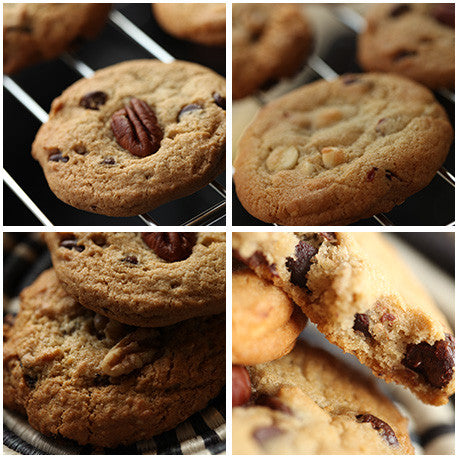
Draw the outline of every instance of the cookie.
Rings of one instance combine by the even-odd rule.
[[[312,50],[312,36],[311,29],[300,5],[288,4],[233,3],[232,8],[232,90],[233,98],[238,99],[251,94],[258,89],[283,77],[291,76],[303,66],[306,58]]]
[[[63,201],[79,209],[111,216],[131,216],[144,213],[169,201],[191,194],[209,183],[225,168],[225,80],[211,70],[196,64],[177,61],[167,64],[151,59],[122,62],[98,71],[91,77],[76,82],[53,101],[49,119],[39,130],[32,147],[32,156],[40,162],[51,190]]]
[[[154,3],[152,7],[156,20],[164,30],[175,37],[206,45],[217,45],[221,46],[225,45],[226,35],[226,5],[223,3]]]
[[[235,386],[251,391],[251,398],[248,403],[239,405],[233,409],[233,454],[239,454],[291,454],[322,454],[326,455],[341,454],[413,454],[414,450],[410,442],[407,430],[407,420],[398,412],[393,403],[379,392],[374,383],[322,350],[310,346],[300,340],[290,354],[278,360],[248,368],[249,376],[241,378],[239,369],[236,377],[242,379]],[[251,390],[248,384],[251,377]]]
[[[102,315],[130,325],[155,327],[168,325],[191,318],[225,312],[225,234],[208,232],[200,233],[159,233],[87,232],[59,233],[47,232],[44,236],[50,251],[54,267],[64,289],[86,307]]]
[[[43,61],[53,59],[83,39],[92,38],[100,31],[106,21],[111,5],[98,3],[85,4],[59,3],[53,4],[45,3],[3,3],[3,72],[9,74],[16,72],[27,66]]]
[[[446,320],[422,285],[413,275],[394,249],[381,234],[373,233],[339,233],[300,232],[296,233],[233,233],[234,254],[253,269],[260,276],[269,280],[282,289],[301,307],[307,316],[329,340],[346,352],[353,354],[380,378],[406,386],[423,402],[435,405],[445,404],[455,389],[454,337]]]
[[[270,283],[258,277],[250,270],[245,268],[234,271],[232,275],[232,360],[233,364],[252,365],[277,359],[286,354],[292,349],[297,338],[305,326],[307,320],[302,312],[283,291]]]
[[[235,164],[234,180],[238,197],[247,211],[264,222],[286,225],[344,225],[381,212],[387,212],[429,183],[446,158],[452,141],[453,131],[444,109],[439,105],[430,91],[416,83],[399,76],[383,74],[344,75],[330,82],[323,80],[306,85],[270,103],[263,108],[241,138]]]
[[[407,4],[380,4],[371,7],[367,15],[367,26],[358,38],[358,59],[362,67],[368,71],[380,71],[397,73],[413,79],[433,89],[454,87],[455,77],[455,7],[454,3],[440,4],[411,3]]]
[[[105,447],[112,447],[141,440],[171,429],[202,408],[219,393],[225,382],[225,315],[190,320],[174,326],[159,329],[130,327],[103,317],[81,306],[63,290],[54,272],[51,268],[43,274],[21,294],[21,309],[4,345],[4,406],[27,415],[32,427],[46,435],[72,439],[83,445],[88,444]]]

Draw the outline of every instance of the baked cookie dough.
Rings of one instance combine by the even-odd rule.
[[[226,251],[225,234],[220,232],[182,233],[161,232],[157,233],[91,232],[54,233],[49,231],[44,236],[52,256],[53,265],[64,289],[86,307],[102,315],[130,325],[154,327],[170,325],[190,318],[221,313],[225,311],[225,255]]]
[[[51,268],[42,274],[21,296],[21,309],[12,326],[6,329],[4,346],[3,393],[5,406],[26,415],[32,427],[48,436],[62,436],[76,441],[81,444],[109,447],[134,443],[171,429],[202,408],[219,393],[225,382],[225,315],[194,319],[166,328],[135,328],[107,319],[81,306],[63,290],[54,272]]]
[[[429,183],[446,158],[453,138],[453,131],[445,112],[428,89],[406,78],[389,74],[345,75],[330,82],[323,80],[306,85],[266,105],[258,114],[241,138],[235,164],[234,180],[238,197],[247,211],[264,222],[286,225],[344,225],[381,212],[387,212]]]
[[[51,190],[63,201],[79,209],[111,216],[131,216],[144,213],[172,200],[191,194],[211,182],[225,167],[225,79],[210,70],[197,64],[178,61],[166,63],[152,59],[127,61],[96,71],[92,77],[79,80],[63,92],[52,104],[49,120],[40,128],[32,146],[32,156],[40,162]]]

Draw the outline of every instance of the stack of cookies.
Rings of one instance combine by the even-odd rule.
[[[4,351],[4,403],[6,407],[26,415],[31,425],[46,436],[70,438],[83,445],[110,447],[134,443],[171,429],[202,408],[220,392],[225,382],[225,234],[221,233],[45,233],[44,238],[51,253],[53,268],[42,273],[35,282],[21,293],[20,312],[6,322]]]
[[[454,392],[455,369],[454,354],[454,338],[448,323],[433,301],[393,248],[380,234],[370,233],[303,232],[297,233],[277,232],[251,233],[233,233],[233,252],[236,259],[233,275],[233,382],[233,451],[238,454],[413,454],[413,449],[407,430],[407,422],[390,400],[379,392],[372,380],[365,377],[332,356],[303,342],[294,344],[307,317],[329,341],[348,353],[353,354],[379,378],[405,386],[425,404],[444,405]],[[266,333],[274,337],[266,344]],[[242,283],[246,294],[240,293]]]

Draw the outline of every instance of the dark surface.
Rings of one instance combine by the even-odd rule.
[[[454,188],[449,185],[436,175],[431,183],[424,189],[410,197],[402,204],[385,215],[396,225],[419,226],[447,225],[455,220],[454,209],[455,203]],[[336,38],[334,42],[329,46],[330,52],[320,57],[339,74],[358,72],[362,71],[356,61],[356,41],[354,32],[347,31]],[[256,225],[266,225],[249,214],[241,206],[234,189],[233,194],[233,226]],[[454,105],[438,94],[435,94],[438,100],[445,107],[453,127],[454,125]],[[455,172],[455,147],[453,143],[449,154],[444,165],[453,175]],[[358,226],[379,226],[374,218],[362,220],[352,224]]]
[[[138,218],[116,218],[93,214],[78,210],[62,202],[50,191],[38,162],[34,161],[30,154],[32,142],[41,123],[8,92],[4,89],[4,167],[8,172],[46,215],[54,225],[141,225],[145,224]],[[170,37],[159,28],[152,15],[150,3],[145,4],[119,4],[115,6],[148,35],[176,58],[200,63],[225,76],[225,49],[220,47],[209,47],[190,43]],[[13,76],[14,81],[22,87],[47,113],[53,99],[71,84],[80,79],[80,75],[60,60],[57,59],[30,67]],[[84,44],[75,52],[76,56],[94,70],[126,60],[153,57],[115,26],[108,23],[100,35],[94,40]],[[221,201],[221,197],[211,188],[207,187],[192,195],[164,205],[149,213],[160,225],[174,225],[183,223]],[[4,225],[36,225],[41,224],[10,190],[4,185]],[[221,184],[225,184],[225,177],[223,173],[218,179]],[[216,224],[225,224],[224,218]]]

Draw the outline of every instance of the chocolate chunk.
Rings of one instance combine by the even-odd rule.
[[[330,242],[336,242],[337,240],[337,238],[334,232],[320,232],[319,234]]]
[[[82,108],[93,110],[99,110],[99,107],[105,104],[108,98],[107,94],[101,91],[94,91],[88,93],[81,98],[79,104]]]
[[[409,5],[405,4],[401,4],[397,5],[391,10],[390,15],[392,17],[398,17],[406,13],[411,9]]]
[[[371,423],[373,429],[377,430],[378,433],[386,440],[389,445],[394,446],[398,446],[399,444],[395,433],[391,427],[385,422],[374,416],[370,414],[361,414],[356,416],[356,418],[359,423]]]
[[[196,234],[188,232],[187,233],[169,232],[161,232],[159,233],[143,233],[142,236],[143,241],[155,252],[157,256],[169,262],[174,262],[184,260],[190,256],[197,239]]]
[[[68,162],[69,158],[68,156],[63,156],[62,152],[58,149],[57,148],[53,150],[52,151],[48,158],[49,161],[57,162],[61,162],[65,163]]]
[[[273,410],[279,411],[288,415],[293,415],[292,410],[281,401],[278,397],[266,395],[261,395],[256,399],[255,404],[258,405],[267,407]]]
[[[432,386],[438,388],[442,388],[448,384],[453,377],[455,364],[454,359],[455,342],[453,336],[446,334],[446,338],[431,345],[426,342],[422,342],[418,344],[408,344],[406,350],[402,363],[407,368],[424,377],[427,382]]]
[[[114,158],[112,157],[108,157],[104,159],[103,160],[101,163],[102,164],[110,165],[114,165],[116,162]]]
[[[264,267],[269,270],[271,275],[276,276],[277,276],[277,272],[275,264],[269,264],[266,257],[265,256],[262,252],[258,251],[255,252],[255,253],[248,258],[246,262],[247,262],[249,266],[253,269],[255,269],[259,267]]]
[[[406,58],[416,56],[417,54],[417,52],[416,51],[408,50],[399,50],[393,57],[393,61],[395,61],[396,62]]]
[[[245,405],[249,400],[251,396],[251,382],[249,374],[245,367],[236,365],[232,365],[232,405],[233,407]]]
[[[283,434],[285,432],[284,431],[276,426],[272,425],[272,426],[261,427],[257,429],[253,432],[253,437],[258,443],[262,445],[269,440],[273,438]]]
[[[226,98],[221,96],[219,93],[214,92],[212,95],[213,98],[215,102],[218,106],[224,110],[226,110]]]
[[[441,3],[433,5],[431,10],[431,14],[435,19],[443,24],[454,28],[455,24],[455,3]]]
[[[125,262],[136,265],[138,264],[138,260],[136,256],[127,256],[120,261]]]
[[[62,247],[69,249],[74,249],[79,252],[80,252],[84,251],[85,247],[82,245],[77,245],[77,243],[76,239],[65,239],[60,242],[59,246]]]
[[[353,328],[354,331],[358,331],[362,333],[368,338],[372,338],[372,336],[369,330],[369,322],[370,324],[369,318],[367,314],[364,314],[356,313],[354,317],[355,317],[354,321]]]
[[[291,274],[290,281],[295,285],[302,287],[306,287],[307,283],[306,275],[311,267],[311,259],[318,253],[317,249],[305,241],[300,241],[295,248],[295,253],[296,259],[288,257],[285,264],[287,269]]]
[[[377,167],[373,167],[367,174],[366,179],[366,181],[371,182],[374,180],[376,173],[376,172],[378,169]]]
[[[202,105],[193,103],[185,106],[181,109],[177,117],[177,122],[179,122],[181,120],[182,116],[186,114],[197,110],[201,110],[203,109]]]

